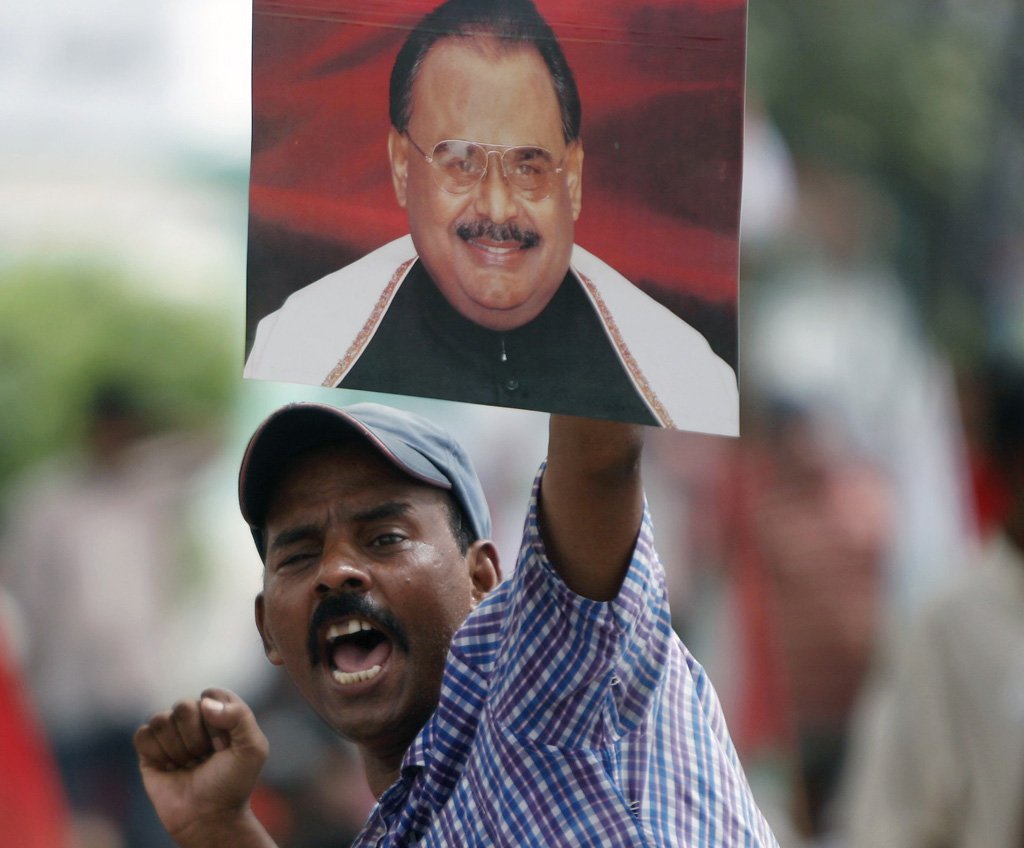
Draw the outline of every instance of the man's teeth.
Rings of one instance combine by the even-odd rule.
[[[363,620],[357,619],[353,619],[338,624],[332,625],[327,632],[326,636],[327,642],[344,636],[355,634],[362,631],[368,631],[376,629],[369,623]]]
[[[374,665],[371,668],[354,672],[344,672],[337,669],[333,670],[332,674],[335,681],[340,684],[349,684],[368,680],[376,676],[381,670],[381,665]]]
[[[345,636],[350,636],[363,631],[369,631],[380,632],[371,624],[365,620],[354,618],[331,625],[326,634],[326,641],[330,643]],[[371,679],[380,673],[382,667],[378,664],[367,669],[351,672],[346,672],[339,669],[332,669],[332,676],[337,683],[344,685],[365,681]]]
[[[519,243],[497,245],[498,244],[475,241],[472,243],[479,248],[490,252],[502,254],[518,251],[521,247]]]

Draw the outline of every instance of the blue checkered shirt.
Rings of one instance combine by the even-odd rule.
[[[437,709],[406,753],[398,780],[382,795],[355,846],[474,846],[580,846],[753,846],[778,846],[755,803],[726,728],[719,702],[704,672],[672,630],[663,572],[653,547],[651,522],[646,510],[630,566],[617,599],[606,603],[589,600],[569,591],[546,557],[537,522],[538,477],[533,489],[517,571],[468,617],[453,639]]]

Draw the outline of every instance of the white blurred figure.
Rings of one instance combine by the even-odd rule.
[[[742,491],[766,464],[775,471],[762,480],[762,498],[745,503],[754,527],[768,532],[743,538],[727,578],[732,586],[725,612],[734,616],[736,674],[718,675],[728,689],[723,695],[742,744],[748,727],[750,747],[752,781],[778,800],[764,805],[789,821],[772,821],[784,844],[830,845],[835,837],[836,791],[848,749],[848,724],[869,680],[868,667],[886,664],[914,618],[962,569],[976,542],[965,455],[952,378],[944,361],[930,348],[913,313],[901,280],[884,259],[897,224],[880,193],[861,177],[790,162],[783,143],[756,107],[748,116],[742,229],[744,250],[742,380],[745,437],[735,446]],[[841,703],[827,723],[830,740],[826,760],[818,764],[795,741],[801,720],[797,683],[812,682],[815,664],[792,647],[812,649],[826,662],[833,645],[847,639],[852,652],[845,687],[825,688],[804,704]],[[835,501],[843,510],[831,510],[830,501],[791,489],[814,445],[829,446],[831,480],[852,496]],[[808,519],[849,519],[844,527],[871,531],[867,537],[817,527],[818,542],[836,556],[803,556],[797,523],[774,512],[788,501]],[[788,456],[774,444],[758,445],[779,409],[798,410],[807,456]],[[809,568],[793,589],[778,591],[786,610],[751,585]],[[816,597],[829,600],[829,586],[848,588],[832,599],[837,609],[816,618],[812,582],[826,590]],[[866,493],[879,510],[880,521],[871,523],[856,501]],[[771,648],[753,648],[759,626],[775,634]],[[827,779],[812,787],[807,769],[820,767]],[[777,657],[774,671],[759,664],[766,652]],[[836,628],[807,639],[815,623]],[[856,590],[842,568],[853,568],[860,577]],[[857,540],[871,543],[859,552],[846,544]],[[814,710],[802,717],[814,731]],[[744,528],[731,527],[733,545]],[[801,596],[810,605],[800,613]]]
[[[1024,844],[1024,369],[1019,364],[1004,372],[997,372],[990,388],[993,464],[1004,481],[1008,495],[1006,513],[967,572],[928,606],[900,655],[893,675],[863,708],[847,791],[844,845],[848,848],[1018,848]]]
[[[747,99],[744,124],[743,155],[743,174],[741,204],[741,236],[745,259],[749,251],[770,250],[784,237],[791,225],[797,203],[797,183],[793,161],[784,139],[753,93]]]
[[[798,254],[776,281],[749,287],[745,378],[753,396],[792,403],[840,431],[853,450],[887,474],[895,503],[893,541],[886,557],[885,629],[896,639],[909,620],[960,571],[976,540],[968,492],[965,453],[952,376],[945,362],[929,347],[911,310],[901,282],[879,257],[893,222],[882,200],[867,183],[853,176],[808,168],[802,171]]]

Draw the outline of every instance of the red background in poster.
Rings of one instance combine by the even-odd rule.
[[[735,364],[739,202],[746,0],[651,0],[639,4],[610,0],[539,0],[537,6],[555,31],[577,79],[583,105],[582,137],[585,149],[583,211],[576,228],[576,240],[701,330],[720,354]],[[388,79],[394,58],[408,31],[437,0],[350,3],[343,0],[256,1],[254,6],[253,137],[250,195],[248,340],[259,317],[274,309],[292,291],[407,232],[404,210],[395,204],[386,157]]]

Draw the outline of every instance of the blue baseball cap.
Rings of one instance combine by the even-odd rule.
[[[242,460],[239,476],[239,501],[242,515],[249,525],[261,557],[265,552],[264,526],[268,507],[278,482],[292,459],[302,452],[328,444],[362,438],[397,468],[415,480],[449,491],[462,508],[477,539],[489,539],[491,534],[490,514],[480,481],[466,452],[446,431],[422,416],[376,403],[362,403],[340,408],[318,403],[303,402],[285,405],[265,419],[251,437]]]

